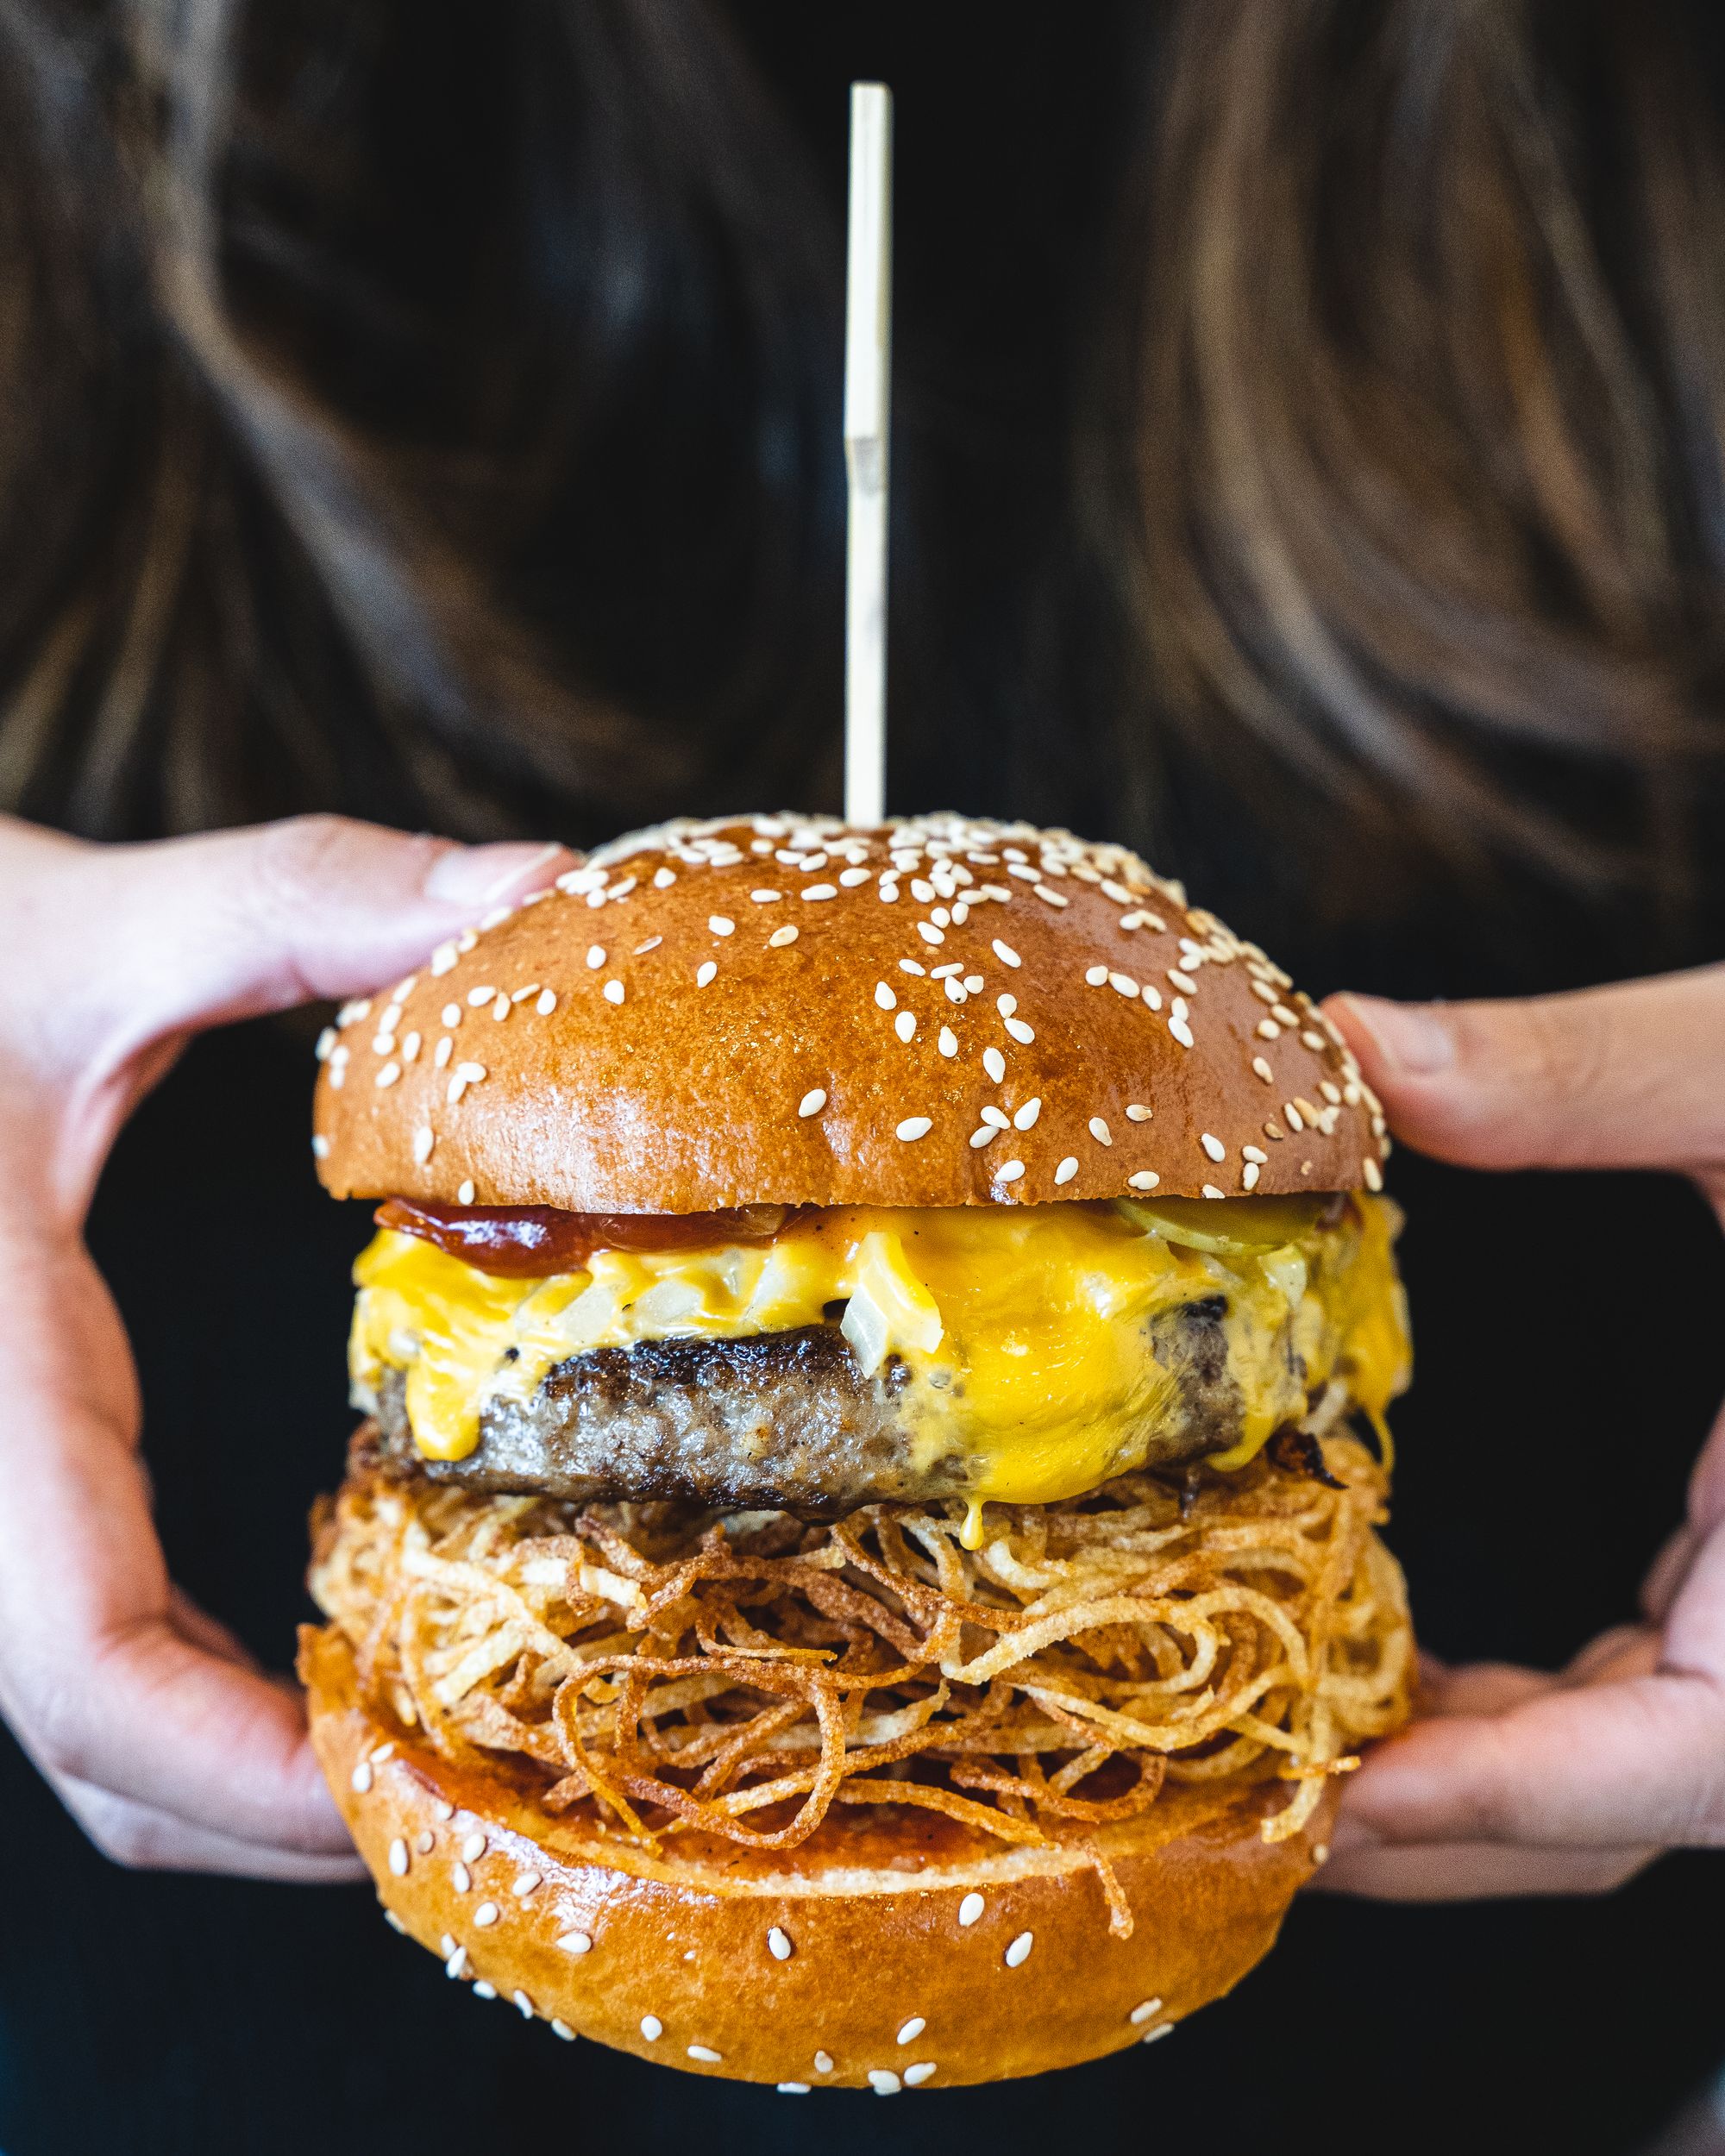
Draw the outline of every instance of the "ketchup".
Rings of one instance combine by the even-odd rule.
[[[794,1209],[781,1206],[757,1206],[685,1214],[581,1213],[548,1207],[459,1207],[392,1197],[379,1207],[373,1218],[380,1227],[419,1237],[480,1271],[499,1276],[536,1277],[579,1269],[593,1251],[603,1249],[648,1251],[718,1244],[762,1244],[773,1241]]]

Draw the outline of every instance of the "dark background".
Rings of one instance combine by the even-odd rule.
[[[1307,2152],[1368,2136],[1399,2152],[1552,2148],[1629,2156],[1725,2058],[1717,1943],[1725,1934],[1725,1865],[1677,1857],[1609,1900],[1428,1909],[1303,1901],[1270,1962],[1167,2044],[1041,2081],[972,2092],[918,2091],[882,2115],[871,2096],[783,2098],[560,2043],[502,2003],[482,2004],[382,1923],[370,1893],[127,1874],[93,1854],[8,1740],[0,1736],[0,2139],[5,2156],[275,2156],[525,2148],[626,2134],[630,2148],[988,2146],[1000,2155],[1071,2142]],[[1026,10],[1013,39],[935,41],[907,11],[803,4],[733,10],[816,147],[837,207],[846,79],[879,72],[900,89],[900,524],[894,606],[919,678],[894,683],[898,707],[940,715],[894,737],[895,805],[1041,812],[1036,770],[1060,766],[1062,805],[1095,837],[1117,835],[1106,785],[1085,799],[1058,699],[1026,709],[1024,683],[1082,667],[1089,597],[1065,580],[1063,423],[1082,342],[1082,288],[1103,255],[1105,184],[1122,122],[1121,9],[1097,7],[1094,39],[1040,41]],[[1401,1156],[1392,1165],[1416,1330],[1418,1384],[1400,1411],[1395,1545],[1408,1564],[1421,1635],[1437,1652],[1556,1662],[1631,1609],[1639,1573],[1679,1516],[1686,1474],[1718,1402],[1725,1251],[1700,1200],[1676,1182],[1647,1177],[1471,1177]],[[342,1471],[348,1263],[367,1232],[364,1213],[320,1195],[308,1159],[310,1031],[269,1024],[201,1043],[126,1133],[100,1194],[91,1236],[137,1344],[163,1532],[178,1578],[273,1664],[285,1666],[302,1618],[306,1507]],[[1667,961],[1667,951],[1627,947],[1580,904],[1533,892],[1459,904],[1452,891],[1372,928],[1328,918],[1314,869],[1296,903],[1275,899],[1240,822],[1199,787],[1181,802],[1170,872],[1293,968],[1306,987],[1458,993],[1552,987]]]

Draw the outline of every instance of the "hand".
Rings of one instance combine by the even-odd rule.
[[[362,1876],[310,1751],[298,1691],[259,1670],[235,1639],[170,1583],[152,1521],[136,1377],[119,1315],[82,1242],[96,1181],[122,1124],[197,1031],[230,1020],[371,989],[413,970],[438,941],[573,864],[556,847],[499,845],[470,849],[326,818],[131,848],[91,846],[0,818],[0,920],[5,924],[5,994],[0,1000],[0,1711],[70,1809],[105,1852],[129,1863],[307,1880]]]
[[[1495,1894],[1599,1890],[1618,1884],[1666,1848],[1725,1846],[1725,1416],[1721,1416],[1692,1473],[1686,1518],[1651,1570],[1642,1592],[1642,1621],[1604,1634],[1555,1677],[1507,1665],[1426,1666],[1421,1720],[1371,1755],[1347,1787],[1326,1886],[1393,1898],[1437,1899]],[[1438,1158],[1482,1168],[1658,1168],[1689,1174],[1725,1219],[1725,968],[1532,1001],[1414,1007],[1342,996],[1327,1006],[1353,1046],[1397,1137]]]

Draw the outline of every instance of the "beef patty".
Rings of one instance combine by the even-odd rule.
[[[386,1378],[377,1407],[386,1453],[434,1478],[498,1493],[540,1492],[577,1501],[598,1498],[685,1498],[715,1506],[781,1508],[813,1517],[835,1515],[874,1501],[913,1501],[968,1495],[975,1465],[962,1449],[929,1445],[927,1405],[907,1400],[914,1381],[896,1359],[866,1376],[837,1326],[819,1325],[734,1339],[677,1338],[592,1351],[555,1366],[528,1402],[492,1401],[482,1414],[478,1447],[458,1462],[426,1461],[415,1449],[399,1371]],[[1228,1366],[1225,1298],[1217,1294],[1158,1314],[1148,1325],[1148,1347],[1167,1377],[1160,1409],[1135,1436],[1129,1466],[1176,1463],[1229,1448],[1241,1435],[1242,1396]]]

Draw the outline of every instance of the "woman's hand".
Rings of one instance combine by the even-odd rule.
[[[83,1227],[97,1177],[122,1124],[194,1033],[212,1025],[366,990],[412,971],[435,944],[492,906],[519,898],[572,864],[555,846],[499,845],[470,849],[326,818],[159,844],[96,848],[0,818],[0,918],[5,941],[0,1031],[0,1712],[97,1845],[122,1862],[306,1880],[362,1875],[310,1751],[298,1691],[258,1669],[235,1639],[172,1585],[152,1522],[135,1374],[119,1315],[83,1244]]]
[[[1693,1471],[1686,1518],[1653,1564],[1642,1590],[1642,1620],[1602,1635],[1555,1677],[1509,1665],[1427,1666],[1424,1720],[1372,1754],[1348,1787],[1325,1884],[1345,1890],[1413,1899],[1602,1890],[1621,1883],[1665,1848],[1725,1845],[1725,1417],[1721,1417]],[[1725,968],[1533,1001],[1413,1007],[1344,996],[1329,1003],[1401,1139],[1437,1157],[1479,1168],[1657,1168],[1689,1174],[1725,1219]]]

